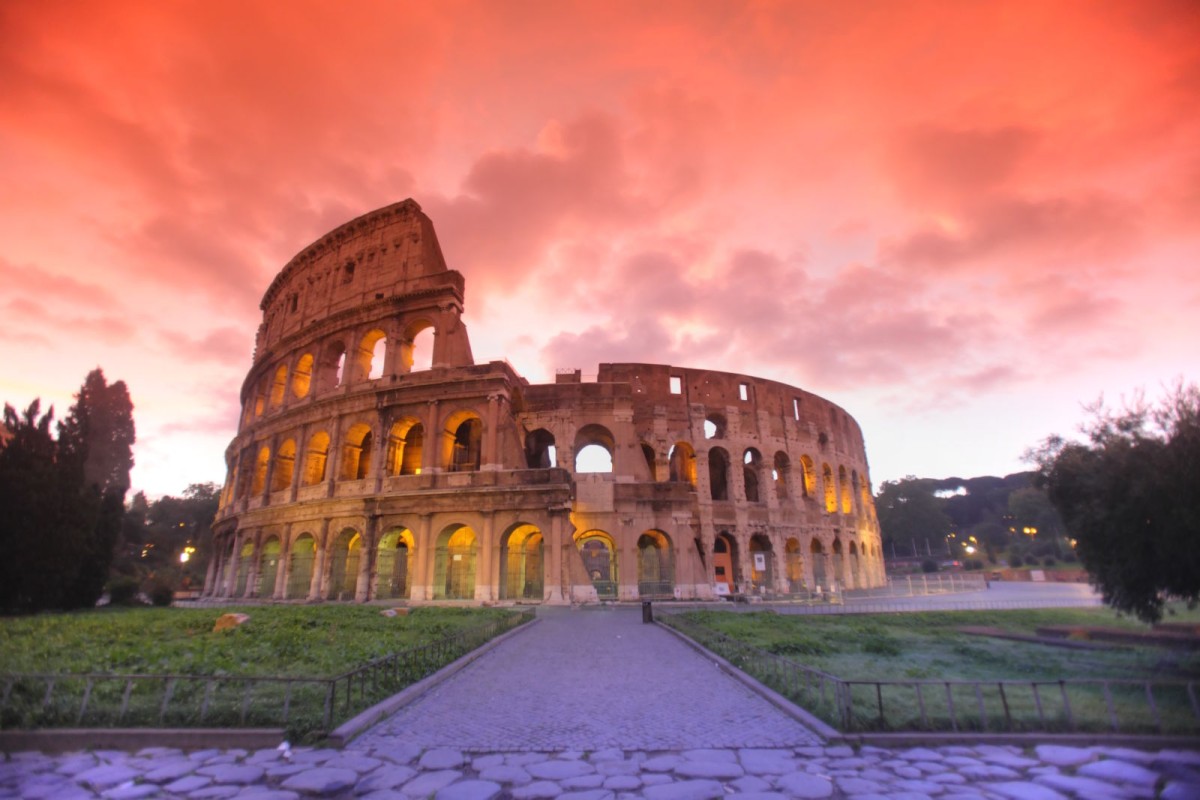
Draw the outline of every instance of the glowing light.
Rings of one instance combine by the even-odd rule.
[[[196,548],[192,546],[186,546],[181,553],[179,557],[180,563],[187,563],[195,552]]]

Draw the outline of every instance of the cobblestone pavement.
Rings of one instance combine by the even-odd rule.
[[[810,746],[790,748],[710,749],[671,751],[617,750],[472,754],[452,747],[427,749],[382,741],[372,748],[341,751],[327,749],[212,750],[188,753],[155,747],[135,754],[107,751],[49,756],[38,753],[16,753],[0,764],[0,798],[71,800],[79,798],[143,798],[293,800],[316,797],[371,800],[432,797],[438,800],[498,800],[512,798],[558,798],[562,800],[703,800],[707,798],[832,798],[836,800],[969,800],[1027,800],[1152,798],[1190,800],[1200,797],[1200,754],[1188,751],[1145,752],[1118,748],[1041,746],[1028,751],[1006,746],[961,746],[899,750]]]
[[[784,747],[819,743],[813,733],[735,680],[666,631],[642,623],[640,608],[540,609],[538,623],[482,657],[352,743],[352,748],[376,748],[387,742],[433,747],[449,746],[475,751],[531,750],[536,751],[622,749],[653,750],[711,747]]]

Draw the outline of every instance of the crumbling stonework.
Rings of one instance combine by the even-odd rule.
[[[653,597],[704,599],[727,593],[769,595],[878,585],[885,576],[861,430],[841,408],[804,390],[748,376],[651,364],[600,364],[594,383],[575,372],[560,373],[554,384],[532,385],[503,360],[475,365],[463,321],[464,278],[446,267],[430,220],[408,199],[349,221],[300,252],[276,277],[264,297],[253,365],[243,385],[240,430],[226,452],[229,471],[214,529],[215,545],[204,594],[289,600],[455,600],[563,603]]]

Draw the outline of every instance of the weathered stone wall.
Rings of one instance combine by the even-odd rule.
[[[861,430],[845,411],[808,391],[748,376],[651,364],[601,364],[595,383],[568,372],[552,384],[530,385],[505,362],[474,364],[462,316],[463,276],[446,268],[431,223],[411,199],[360,217],[323,237],[290,261],[265,294],[255,357],[241,392],[243,411],[238,433],[226,452],[229,471],[214,532],[216,543],[205,594],[286,600],[377,599],[562,602],[655,597],[710,598],[717,591],[778,595],[809,589],[876,585],[885,579]],[[576,455],[593,444],[611,456],[612,471],[584,473]],[[417,333],[432,329],[431,368],[412,370]]]

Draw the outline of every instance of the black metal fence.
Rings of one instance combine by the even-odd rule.
[[[1011,732],[1060,732],[1189,735],[1200,734],[1200,709],[1195,681],[1079,680],[950,680],[865,681],[845,680],[698,625],[677,613],[661,614],[659,620],[670,625],[843,732],[925,731],[990,733]]]
[[[62,727],[284,727],[294,742],[312,741],[325,736],[339,723],[382,699],[427,676],[489,640],[532,619],[532,613],[518,613],[417,646],[371,660],[365,664],[332,677],[308,677],[153,674],[0,674],[0,729]]]

